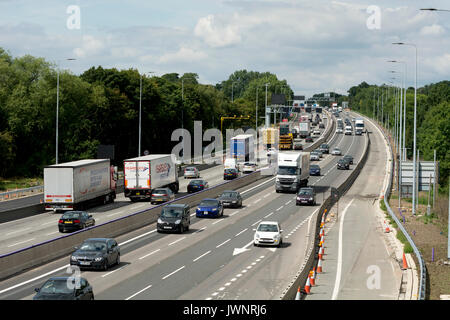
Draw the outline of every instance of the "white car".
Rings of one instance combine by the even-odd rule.
[[[269,245],[276,246],[280,247],[282,243],[282,237],[281,235],[282,231],[280,226],[278,222],[274,221],[262,221],[254,231],[255,231],[254,238],[254,246],[263,245]]]
[[[337,128],[336,131],[336,133],[343,133],[343,129],[341,128]]]
[[[195,167],[186,167],[184,170],[184,179],[189,178],[199,178],[200,176],[200,174],[199,170]]]
[[[313,135],[320,135],[321,134],[320,130],[314,130],[313,133]]]
[[[333,155],[340,155],[342,154],[340,149],[338,148],[334,148],[331,153]]]
[[[319,154],[315,152],[311,152],[310,155],[310,161],[320,161],[320,156]]]
[[[256,170],[256,163],[247,162],[243,164],[242,172],[245,173],[255,172]]]

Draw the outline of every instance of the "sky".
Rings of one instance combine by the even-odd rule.
[[[296,95],[311,96],[315,93],[334,91],[345,95],[350,87],[365,81],[371,84],[393,83],[398,86],[403,80],[406,66],[406,86],[414,86],[415,62],[415,46],[392,45],[392,41],[417,45],[418,87],[450,78],[450,12],[438,12],[420,11],[424,7],[450,10],[450,0],[430,0],[425,4],[419,0],[373,0],[369,1],[355,0],[330,1],[326,0],[147,0],[0,0],[0,46],[16,58],[28,54],[45,59],[78,75],[92,67],[126,69],[133,68],[142,73],[151,72],[159,76],[168,73],[196,72],[199,76],[199,82],[213,85],[227,79],[235,70],[270,72],[287,81]],[[387,63],[388,59],[406,63]]]

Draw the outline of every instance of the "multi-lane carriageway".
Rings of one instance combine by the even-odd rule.
[[[307,238],[311,236],[312,227],[310,218],[316,213],[323,198],[329,194],[329,187],[338,187],[352,171],[336,170],[337,157],[327,155],[318,163],[322,169],[322,177],[310,177],[310,184],[316,188],[318,205],[310,207],[296,207],[294,194],[274,193],[274,177],[267,177],[239,190],[244,196],[244,207],[240,209],[226,209],[223,219],[195,219],[193,207],[190,231],[183,234],[160,234],[156,232],[154,224],[116,238],[121,248],[121,264],[106,271],[83,271],[82,274],[93,286],[96,299],[263,299],[278,299],[291,281],[305,257]],[[4,281],[0,283],[0,299],[30,299],[34,294],[34,288],[38,287],[50,276],[65,275],[69,260],[68,256]],[[264,220],[278,220],[282,226],[284,239],[282,248],[253,247],[252,243],[254,231],[258,223]],[[361,157],[367,136],[346,136],[339,134],[331,136],[330,147],[339,146],[344,154],[352,154],[355,160],[354,168]]]

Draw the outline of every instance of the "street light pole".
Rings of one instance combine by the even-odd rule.
[[[268,100],[267,95],[267,90],[269,83],[266,83],[265,86],[266,87],[265,90],[265,113],[266,117],[265,122],[265,126],[267,129],[270,125],[270,115],[267,111],[267,104]]]

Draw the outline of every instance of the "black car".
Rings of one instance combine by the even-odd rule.
[[[353,156],[349,155],[345,155],[343,158],[343,159],[348,160],[349,164],[353,164]]]
[[[310,175],[313,176],[313,175],[316,176],[320,176],[321,172],[320,170],[320,166],[318,165],[310,165]]]
[[[313,142],[313,138],[310,136],[305,138],[305,142]]]
[[[80,230],[90,226],[95,226],[95,219],[85,211],[70,211],[63,214],[59,219],[58,224],[59,232],[62,232]]]
[[[224,172],[224,180],[228,180],[237,178],[238,177],[238,173],[237,169],[233,169],[232,168],[228,169],[225,169]]]
[[[223,206],[226,207],[242,207],[242,198],[239,192],[238,191],[230,190],[225,190],[220,196],[217,200],[221,201]]]
[[[319,126],[320,129],[324,129],[325,127],[326,126],[322,123],[320,123]]]
[[[182,233],[189,230],[190,222],[190,206],[186,204],[170,204],[165,206],[164,206],[157,221],[157,232],[170,231],[176,231]]]
[[[314,189],[310,187],[305,187],[300,189],[296,197],[296,205],[306,204],[315,205],[316,205],[316,199]]]
[[[321,144],[319,148],[322,152],[322,153],[327,154],[329,153],[329,145],[325,143],[323,144]]]
[[[94,295],[92,287],[86,279],[81,277],[76,280],[75,281],[73,276],[71,277],[53,277],[47,280],[40,288],[36,288],[35,290],[37,293],[33,298],[33,300],[94,300]]]
[[[349,162],[346,159],[342,158],[338,160],[337,165],[337,169],[343,169],[348,170],[350,166]]]
[[[202,179],[197,179],[195,180],[191,180],[188,185],[187,188],[188,193],[191,193],[203,190],[207,188],[208,188],[208,182]]]
[[[70,264],[81,268],[98,269],[107,270],[111,265],[120,265],[120,249],[116,241],[110,238],[91,238],[84,241],[80,246],[75,248],[76,250],[70,257]]]

